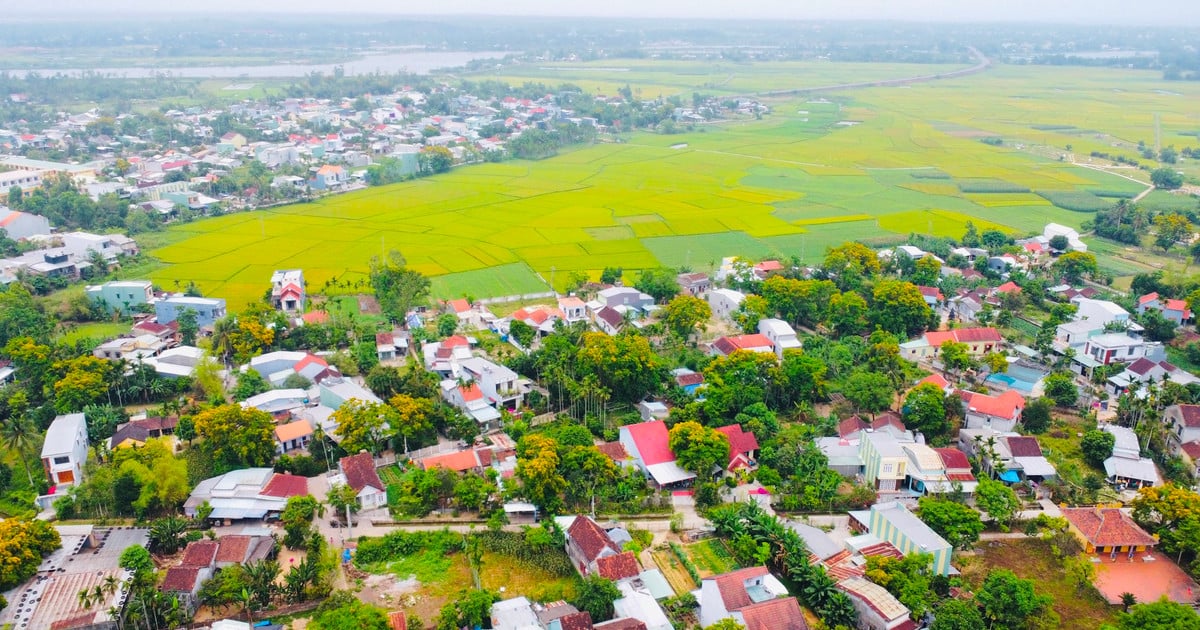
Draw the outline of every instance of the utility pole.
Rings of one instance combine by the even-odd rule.
[[[1157,111],[1154,115],[1155,135],[1155,148],[1156,158],[1157,160],[1157,155],[1161,153],[1161,116]]]

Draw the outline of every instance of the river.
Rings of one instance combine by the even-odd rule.
[[[369,53],[360,58],[339,64],[282,64],[247,66],[131,67],[7,70],[10,76],[23,77],[30,73],[37,73],[43,76],[50,76],[58,74],[78,75],[88,71],[118,78],[151,78],[163,74],[185,78],[258,78],[293,78],[305,76],[315,71],[331,75],[337,66],[342,67],[346,75],[358,75],[376,73],[392,74],[402,72],[425,74],[440,68],[460,67],[475,59],[499,59],[510,53],[506,51],[416,51]]]

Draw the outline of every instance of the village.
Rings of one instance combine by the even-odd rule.
[[[5,292],[4,361],[6,445],[41,468],[12,466],[9,484],[29,478],[37,520],[0,522],[14,540],[42,539],[33,562],[6,586],[0,621],[18,629],[200,623],[229,630],[263,619],[384,618],[391,627],[594,628],[914,628],[985,616],[1016,625],[1049,611],[1051,599],[1005,568],[979,575],[979,548],[1051,540],[1065,572],[1113,608],[1161,598],[1191,607],[1195,585],[1188,563],[1200,547],[1167,505],[1200,503],[1193,489],[1200,449],[1200,378],[1167,360],[1170,339],[1191,332],[1196,297],[1164,284],[1142,295],[1119,295],[1091,279],[1095,264],[1076,231],[1050,223],[1040,236],[1015,242],[993,232],[876,250],[852,242],[829,251],[822,266],[727,257],[713,273],[660,269],[627,275],[615,268],[565,294],[513,303],[428,299],[428,281],[396,255],[372,265],[370,293],[358,298],[374,318],[350,322],[310,289],[302,269],[281,269],[262,281],[264,300],[232,314],[221,297],[166,291],[146,280],[116,280],[85,287],[90,308],[130,324],[130,332],[72,352],[43,345],[48,323],[20,281]],[[461,557],[460,583],[448,590],[419,563]],[[99,264],[125,240],[81,239],[76,256]],[[1024,340],[1010,332],[1037,314],[1044,318]],[[1017,604],[992,598],[1015,589],[1029,594]]]

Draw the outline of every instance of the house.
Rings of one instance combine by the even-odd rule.
[[[211,328],[216,321],[223,318],[227,315],[225,300],[220,298],[207,298],[178,295],[168,297],[155,302],[155,311],[157,322],[161,324],[169,324],[177,320],[180,313],[186,309],[190,309],[196,313],[196,323],[201,328]]]
[[[153,417],[130,421],[118,425],[109,439],[108,443],[110,451],[118,448],[139,447],[144,446],[149,439],[165,437],[169,439],[170,447],[172,451],[176,450],[176,440],[173,435],[178,422],[178,417],[172,416],[168,417]]]
[[[677,275],[677,280],[682,292],[694,296],[701,296],[708,292],[711,286],[711,282],[709,276],[703,273],[682,273]]]
[[[573,323],[581,321],[586,321],[587,317],[586,303],[581,299],[573,295],[557,298],[558,309],[562,312],[564,318],[567,323]]]
[[[141,311],[140,307],[150,304],[154,297],[153,287],[151,281],[115,281],[97,285],[90,285],[85,287],[85,294],[90,302],[100,306],[105,312],[110,314],[117,312],[128,314]]]
[[[940,303],[945,301],[944,296],[940,289],[936,287],[922,286],[918,285],[918,289],[929,307],[934,308]]]
[[[180,605],[189,612],[194,610],[198,603],[198,594],[203,583],[211,579],[213,572],[212,568],[207,566],[203,567],[179,565],[168,569],[162,581],[159,585],[159,590],[164,593],[176,595],[180,601]]]
[[[339,187],[350,180],[346,171],[343,167],[338,165],[327,164],[320,167],[309,181],[310,187],[316,190],[327,190]]]
[[[907,472],[903,488],[919,496],[930,494],[940,494],[954,492],[955,486],[947,475],[942,458],[936,450],[925,444],[913,442],[901,444],[901,449],[908,460],[906,468]],[[960,490],[966,495],[968,489],[967,484],[959,483]],[[972,484],[969,488],[972,492],[976,484]]]
[[[458,473],[472,472],[481,473],[493,462],[493,451],[489,448],[472,448],[449,453],[430,456],[420,460],[419,464],[422,469],[429,470],[436,468],[443,468]]]
[[[903,503],[896,501],[875,504],[870,508],[867,523],[868,529],[872,535],[891,544],[906,555],[917,553],[929,554],[933,556],[931,568],[936,575],[949,575],[951,568],[952,546],[907,509]]]
[[[306,285],[301,268],[288,270],[276,270],[271,276],[271,301],[274,308],[287,312],[304,312],[306,303]]]
[[[901,357],[911,361],[930,360],[939,356],[943,344],[947,342],[961,343],[966,345],[968,354],[974,358],[999,350],[1004,339],[995,328],[983,327],[981,328],[964,328],[945,331],[932,331],[924,333],[921,337],[900,344]]]
[[[219,570],[237,564],[243,564],[268,558],[275,554],[274,545],[275,541],[272,537],[261,535],[231,534],[223,534],[217,540],[218,548],[214,561],[215,568]]]
[[[174,344],[173,340],[165,340],[155,335],[144,334],[136,337],[121,337],[104,342],[93,350],[93,357],[114,361],[124,361],[135,363],[156,356]]]
[[[841,421],[837,427],[838,435],[843,438],[857,439],[862,431],[872,432],[887,431],[896,437],[908,432],[901,417],[897,414],[889,410],[878,414],[869,422],[856,415]]]
[[[981,470],[1007,483],[1016,483],[1026,480],[1038,482],[1058,476],[1055,467],[1044,457],[1036,438],[985,428],[974,429],[964,428],[959,431],[959,449],[970,456],[978,458]]]
[[[733,320],[746,296],[742,293],[738,291],[730,289],[715,289],[708,292],[707,299],[713,317],[729,321]]]
[[[191,377],[199,364],[205,361],[205,354],[202,349],[192,346],[179,346],[172,348],[168,348],[162,351],[156,356],[142,359],[143,364],[152,368],[161,377],[170,379]],[[217,372],[223,377],[225,373],[223,369]]]
[[[302,409],[310,404],[310,396],[306,390],[297,388],[290,388],[286,389],[273,389],[250,397],[238,404],[244,408],[254,408],[277,417],[285,416],[298,409]]]
[[[10,240],[18,241],[36,235],[51,234],[51,227],[48,219],[42,216],[14,210],[4,206],[0,206],[0,228]],[[8,192],[8,187],[4,187],[4,192]]]
[[[1082,354],[1092,359],[1101,365],[1132,362],[1144,357],[1156,349],[1161,349],[1161,345],[1149,344],[1140,338],[1131,336],[1125,333],[1107,333],[1089,337],[1084,343]]]
[[[1118,553],[1125,553],[1128,561],[1132,561],[1135,554],[1157,545],[1159,541],[1135,523],[1131,517],[1119,508],[1105,508],[1095,507],[1063,508],[1062,515],[1068,521],[1070,530],[1082,543],[1086,553],[1109,554],[1111,559],[1115,560]]]
[[[510,369],[483,358],[473,357],[459,361],[460,376],[478,385],[487,403],[498,408],[516,409],[522,406],[524,394],[528,389],[528,384]]]
[[[637,404],[636,407],[643,421],[656,420],[665,420],[669,415],[669,409],[665,404],[655,401],[642,401]]]
[[[944,447],[934,449],[942,460],[943,467],[947,478],[952,484],[957,483],[962,485],[964,493],[973,493],[977,482],[967,455],[957,448]]]
[[[633,629],[639,627],[645,630],[673,630],[674,627],[647,584],[638,584],[633,580],[622,580],[616,585],[622,596],[613,602],[614,612],[618,619],[594,626],[608,630],[615,628]],[[640,622],[635,626],[633,621]]]
[[[46,476],[52,486],[68,486],[82,482],[84,466],[88,458],[89,450],[87,426],[83,412],[57,416],[47,429],[41,453],[41,459]]]
[[[1137,436],[1131,428],[1110,424],[1102,424],[1099,429],[1113,435],[1115,439],[1113,453],[1103,463],[1107,480],[1121,489],[1130,489],[1134,490],[1144,487],[1162,485],[1162,479],[1154,463],[1151,459],[1141,457],[1141,450]]]
[[[474,339],[460,335],[453,335],[441,341],[421,344],[425,368],[440,375],[444,378],[449,378],[454,375],[458,362],[472,357],[471,348],[474,343]]]
[[[566,552],[572,563],[583,577],[598,573],[599,567],[598,562],[602,557],[615,556],[622,553],[618,545],[609,537],[608,533],[587,516],[577,515],[565,530],[566,546]]]
[[[787,596],[787,591],[783,584],[769,572],[765,566],[750,567],[703,579],[700,588],[700,593],[697,598],[700,610],[700,625],[706,627],[713,625],[723,619],[731,618],[746,627],[744,611],[750,607]],[[806,630],[807,626],[772,625],[768,628],[789,628],[794,627]],[[799,620],[803,623],[802,615]]]
[[[1125,393],[1136,393],[1143,396],[1147,385],[1154,383],[1162,383],[1169,381],[1185,386],[1190,384],[1200,382],[1199,378],[1187,371],[1181,369],[1166,361],[1155,361],[1149,358],[1143,357],[1127,365],[1124,371],[1119,374],[1109,377],[1106,382],[1106,390],[1115,397]]]
[[[746,334],[748,335],[726,336],[720,337],[710,345],[710,354],[718,356],[728,356],[740,350],[753,352],[768,353],[775,353],[774,343],[765,335],[761,334]]]
[[[491,627],[495,630],[532,630],[541,628],[531,602],[526,598],[522,596],[493,603],[491,609]]]
[[[385,362],[397,360],[407,356],[410,345],[410,338],[408,334],[401,331],[386,332],[376,333],[376,345],[377,357],[380,362]]]
[[[596,560],[596,572],[599,576],[616,582],[620,580],[638,578],[642,572],[636,556],[632,551],[625,551],[614,555],[604,555]]]
[[[909,440],[902,441],[889,432],[865,432],[859,435],[859,454],[864,466],[864,477],[866,482],[871,485],[880,493],[899,492],[907,475],[908,458],[900,444],[909,442]]]
[[[1048,247],[1050,240],[1056,236],[1066,236],[1069,249],[1073,251],[1084,252],[1088,251],[1088,246],[1081,240],[1078,232],[1071,228],[1055,223],[1049,223],[1044,228],[1043,235],[1036,240]]]
[[[242,148],[247,144],[247,140],[245,136],[235,131],[231,131],[221,136],[221,142],[228,144],[235,148]]]
[[[1020,418],[1026,403],[1024,396],[1011,388],[997,395],[991,395],[959,390],[958,393],[963,402],[965,426],[969,428],[989,428],[1003,432],[1013,431]]]
[[[771,259],[773,260],[765,260],[753,265],[752,272],[757,280],[765,280],[771,276],[782,272],[785,269],[780,261]]]
[[[209,518],[219,520],[261,519],[270,514],[280,514],[286,506],[288,498],[308,494],[307,478],[301,476],[275,472],[270,468],[250,468],[237,470],[201,481],[193,490],[184,504],[184,513],[190,517],[195,517],[201,505],[207,503],[212,509]]]
[[[311,440],[314,432],[313,426],[306,420],[301,419],[289,423],[276,425],[274,429],[277,443],[276,451],[280,454],[285,454],[295,450],[306,448]]]
[[[773,318],[764,318],[759,321],[758,328],[759,333],[767,338],[772,344],[777,357],[782,360],[787,350],[802,349],[802,344],[798,339],[795,330],[788,324],[782,320]]]
[[[675,368],[671,373],[677,386],[681,388],[690,395],[695,396],[704,383],[704,374],[686,368]]]
[[[1193,461],[1197,461],[1197,457],[1188,452],[1184,447],[1189,444],[1195,444],[1190,450],[1196,451],[1200,456],[1200,405],[1182,404],[1167,406],[1163,411],[1162,420],[1163,425],[1167,427],[1167,443],[1173,454],[1190,456]]]
[[[320,404],[331,409],[336,410],[348,400],[357,400],[367,403],[382,403],[383,401],[376,396],[369,390],[353,381],[340,376],[325,378],[318,384]]]
[[[342,479],[348,485],[355,491],[361,508],[367,510],[382,507],[387,504],[387,497],[386,488],[379,477],[372,456],[365,451],[353,455],[344,457],[339,460],[338,464]],[[335,483],[331,481],[331,486]]]
[[[858,614],[858,627],[873,630],[910,630],[918,627],[910,618],[910,610],[900,602],[883,587],[860,576],[856,576],[838,582],[837,587],[850,598]]]
[[[732,472],[742,469],[749,471],[757,467],[756,459],[759,445],[753,432],[743,430],[737,423],[716,428],[715,430],[725,435],[729,441],[730,447],[729,461],[726,467],[727,471]]]
[[[485,433],[499,428],[501,417],[500,412],[486,400],[483,392],[479,385],[473,382],[462,384],[455,380],[448,379],[441,382],[442,398],[476,421],[479,425],[480,431]]]
[[[599,330],[611,336],[619,333],[625,323],[624,313],[608,306],[604,306],[593,312],[594,321],[593,322]]]
[[[624,306],[643,311],[655,304],[653,297],[634,288],[630,287],[617,286],[602,290],[597,293],[597,300],[604,306],[615,308],[619,306]]]
[[[815,445],[826,456],[829,468],[840,475],[848,479],[852,479],[864,472],[863,460],[860,455],[860,440],[856,437],[852,439],[844,437],[820,437],[815,439]]]
[[[664,422],[659,419],[620,427],[619,440],[638,468],[660,487],[665,487],[685,483],[695,478],[694,474],[680,467],[669,447],[668,431]]]
[[[1162,314],[1163,318],[1178,325],[1182,325],[1190,323],[1193,317],[1191,312],[1187,307],[1186,300],[1161,298],[1156,291],[1139,297],[1137,303],[1137,312],[1140,316],[1148,310],[1157,310]]]

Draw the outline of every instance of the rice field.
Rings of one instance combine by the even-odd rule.
[[[372,255],[401,250],[411,266],[431,276],[436,297],[489,297],[561,289],[574,271],[596,278],[606,265],[632,271],[661,265],[711,270],[724,256],[797,256],[807,262],[819,261],[827,247],[849,240],[894,244],[914,232],[958,237],[968,221],[1017,236],[1035,233],[1050,220],[1079,228],[1095,209],[1144,190],[1145,173],[1130,169],[1115,175],[1092,167],[1085,155],[1094,150],[1131,155],[1138,140],[1153,138],[1153,113],[1161,115],[1164,145],[1196,146],[1196,137],[1183,135],[1200,127],[1194,108],[1200,85],[1160,81],[1155,73],[1102,69],[1002,66],[981,74],[947,81],[769,100],[772,112],[762,118],[728,121],[676,135],[636,134],[572,150],[544,161],[470,165],[439,176],[269,210],[224,216],[179,226],[151,237],[147,250],[164,263],[151,277],[162,286],[195,281],[206,294],[224,296],[234,309],[261,297],[274,268],[302,267],[311,286],[362,278]],[[624,72],[601,64],[561,64],[545,68],[506,68],[505,81],[565,81],[603,92],[628,84],[645,98],[660,94],[737,93],[926,73],[932,69],[891,64],[727,64],[710,67],[690,62],[636,60]],[[1162,208],[1195,202],[1157,191],[1146,202]],[[1107,260],[1101,247],[1102,267],[1123,274],[1134,270],[1127,261]],[[1003,146],[983,144],[979,137],[1002,137]]]

